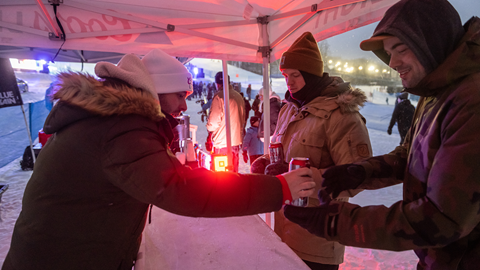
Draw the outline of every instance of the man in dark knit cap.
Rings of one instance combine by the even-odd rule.
[[[325,172],[323,185],[328,193],[338,194],[344,190],[353,188],[376,189],[403,182],[403,199],[389,207],[381,206],[368,206],[362,207],[345,202],[326,202],[317,208],[300,208],[287,206],[284,213],[287,217],[316,235],[351,246],[398,251],[413,249],[419,258],[417,269],[480,269],[480,141],[478,137],[480,130],[480,19],[475,16],[462,26],[460,17],[452,5],[446,0],[401,0],[387,11],[371,38],[362,42],[360,46],[363,50],[370,50],[399,73],[406,92],[420,96],[410,130],[403,144],[389,154],[371,158],[359,163],[333,167]]]
[[[285,160],[283,164],[271,164],[265,168],[265,173],[271,175],[288,170],[288,162],[294,157],[305,157],[309,158],[314,180],[321,187],[323,171],[332,166],[355,162],[370,157],[372,153],[368,132],[365,124],[365,120],[359,112],[360,108],[366,100],[364,93],[358,89],[353,89],[351,85],[338,77],[331,77],[323,71],[323,61],[316,41],[310,32],[306,32],[298,38],[282,56],[280,64],[280,69],[285,78],[288,90],[285,96],[287,103],[280,111],[275,132],[272,138],[272,142],[279,142],[283,144]],[[290,248],[312,269],[338,269],[339,264],[343,262],[344,246],[338,243],[313,235],[298,225],[286,219],[282,211],[275,212],[275,231]],[[350,197],[358,193],[358,189],[342,192],[338,200],[345,201]],[[308,207],[318,206],[319,202],[316,196],[317,190],[309,199]],[[257,172],[262,171],[259,167]]]

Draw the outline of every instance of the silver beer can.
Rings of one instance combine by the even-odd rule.
[[[292,158],[289,164],[289,171],[295,170],[303,167],[307,167],[310,168],[310,163],[308,158],[304,157],[295,157],[293,158]],[[308,203],[308,197],[303,197],[292,201],[291,205],[292,205],[300,207],[307,207]]]
[[[269,147],[270,159],[270,163],[281,163],[285,162],[284,159],[283,145],[279,142],[273,142],[275,143],[271,143]]]

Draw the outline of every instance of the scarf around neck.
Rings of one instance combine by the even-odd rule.
[[[333,78],[330,78],[328,73],[323,73],[323,76],[321,77],[308,73],[309,72],[300,71],[304,79],[305,83],[304,87],[298,91],[292,94],[288,91],[286,92],[285,97],[288,101],[297,103],[300,107],[308,103],[314,99],[320,96],[327,94],[328,93],[324,93],[325,88],[333,82]]]

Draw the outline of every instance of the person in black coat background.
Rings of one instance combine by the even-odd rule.
[[[404,93],[400,94],[397,99],[398,103],[395,107],[393,112],[389,126],[387,132],[390,136],[392,133],[392,129],[396,122],[397,124],[399,133],[401,138],[400,145],[402,145],[404,141],[406,135],[410,127],[415,109],[408,98],[408,93],[404,92]]]

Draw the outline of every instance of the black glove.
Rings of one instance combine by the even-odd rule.
[[[244,151],[242,154],[243,155],[243,159],[245,163],[248,163],[248,157],[249,159],[248,154],[248,153]]]
[[[387,132],[389,136],[390,135],[392,134],[392,128],[388,128]]]
[[[289,164],[287,163],[273,163],[268,165],[265,168],[264,174],[274,176],[282,174],[289,171]]]
[[[213,148],[212,136],[212,132],[209,132],[206,140],[205,146],[207,151],[211,152]]]
[[[316,207],[300,207],[289,205],[284,205],[284,214],[286,218],[304,228],[314,235],[324,238],[327,236],[335,236],[336,232],[336,222],[333,220],[339,212],[339,204],[335,203],[331,205],[331,197],[323,190],[319,190],[318,197],[320,201],[320,206]]]
[[[328,194],[332,194],[333,199],[334,198],[338,197],[339,193],[345,190],[357,188],[365,179],[366,175],[366,172],[363,166],[354,164],[346,164],[332,167],[326,170],[324,174],[322,175],[324,179],[322,186]]]
[[[264,174],[266,166],[270,164],[270,160],[269,155],[263,155],[258,158],[251,164],[250,169],[251,173],[253,173]]]

